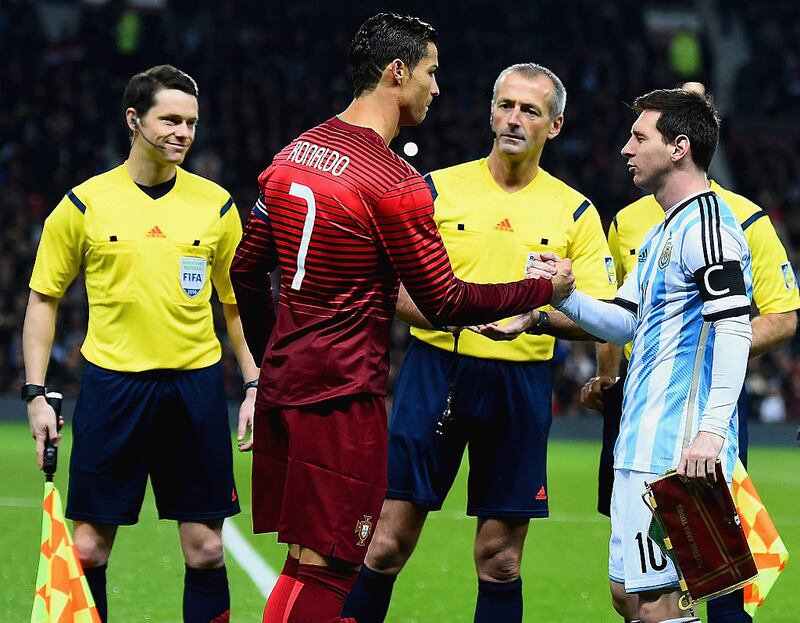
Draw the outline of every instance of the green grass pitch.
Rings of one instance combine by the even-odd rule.
[[[572,622],[615,623],[621,620],[611,610],[607,586],[607,558],[608,520],[595,513],[596,462],[599,446],[595,443],[554,440],[550,444],[549,468],[550,519],[532,521],[523,561],[525,620],[549,623]],[[464,517],[466,473],[463,469],[442,512],[431,514],[417,551],[397,581],[388,622],[471,622],[476,592],[472,553],[474,519]],[[38,558],[41,518],[42,476],[34,466],[32,441],[24,424],[0,423],[0,621],[18,622],[29,620]],[[113,621],[180,622],[183,567],[174,523],[156,521],[152,497],[148,493],[138,526],[120,529],[108,574],[109,610]],[[800,449],[753,447],[750,460],[752,476],[791,554],[800,555]],[[800,559],[791,560],[756,619],[756,623],[785,623],[798,620],[800,609]],[[252,536],[249,521],[249,455],[236,455],[237,482],[245,511],[232,520],[272,568],[279,571],[286,549],[275,543],[274,536]],[[228,555],[233,621],[259,623],[264,600],[247,574]],[[64,499],[66,492],[69,431],[67,427],[56,482]]]

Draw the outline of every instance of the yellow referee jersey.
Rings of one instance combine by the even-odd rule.
[[[711,189],[720,195],[733,212],[742,227],[751,250],[751,257],[753,277],[753,301],[761,314],[782,313],[800,308],[800,295],[793,270],[786,253],[766,213],[754,203],[742,196],[725,189],[712,180]],[[638,248],[647,232],[664,220],[664,212],[652,195],[646,195],[618,212],[609,228],[608,241],[620,285],[631,272],[637,261]],[[625,356],[629,359],[631,347],[629,343],[625,348]]]
[[[486,158],[433,172],[426,176],[434,198],[435,218],[456,275],[463,280],[480,283],[517,281],[523,277],[530,252],[554,251],[559,257],[571,257],[577,286],[583,291],[599,299],[612,299],[617,289],[613,263],[596,209],[584,196],[541,169],[531,183],[522,190],[510,194],[497,185],[489,170]],[[475,357],[511,361],[538,361],[552,359],[554,337],[523,335],[512,341],[496,342],[472,332],[462,332],[459,343],[459,353]],[[412,335],[441,349],[453,350],[453,338],[449,333],[412,328]]]
[[[81,351],[88,361],[107,369],[130,372],[157,369],[196,369],[217,363],[222,353],[214,330],[210,301],[212,281],[222,303],[235,303],[228,267],[242,234],[241,220],[229,194],[217,184],[178,168],[174,187],[164,196],[153,200],[132,181],[124,165],[92,178],[68,192],[46,220],[29,288],[46,296],[61,298],[83,265],[89,306],[88,331]]]

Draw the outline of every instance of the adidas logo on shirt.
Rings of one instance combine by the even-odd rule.
[[[506,218],[501,221],[497,223],[494,227],[495,230],[504,231],[512,233],[515,231],[512,227],[508,218]]]
[[[538,501],[542,501],[547,500],[547,496],[545,486],[541,486],[540,490],[538,492],[534,498]]]
[[[160,228],[156,225],[150,230],[146,233],[146,237],[153,237],[162,238],[166,237],[164,233],[160,230]]]

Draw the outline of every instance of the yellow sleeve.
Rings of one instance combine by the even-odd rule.
[[[235,304],[236,300],[230,278],[230,266],[236,250],[242,236],[242,226],[237,206],[231,201],[231,205],[220,218],[220,235],[212,268],[211,277],[220,302],[226,304]]]
[[[756,218],[744,231],[750,247],[753,278],[753,301],[761,314],[782,313],[800,308],[800,297],[794,273],[784,248],[768,216],[763,213],[756,213]]]
[[[617,280],[614,262],[605,237],[599,215],[594,206],[590,205],[578,218],[574,224],[574,231],[568,250],[568,257],[572,260],[577,289],[595,298],[603,300],[612,300],[617,290]]]
[[[42,235],[38,248],[31,278],[29,284],[31,289],[46,296],[61,298],[79,272],[86,249],[86,241],[84,218],[85,205],[71,191],[61,201],[45,221]]]

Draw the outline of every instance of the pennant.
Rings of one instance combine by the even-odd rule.
[[[45,482],[42,529],[42,539],[31,623],[101,623],[101,621],[66,525],[59,493],[52,482]]]
[[[743,464],[738,459],[733,474],[732,493],[739,516],[759,573],[759,579],[744,588],[744,609],[752,618],[763,603],[768,593],[783,570],[790,556],[775,527]]]

